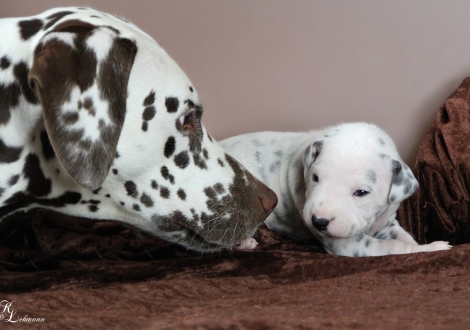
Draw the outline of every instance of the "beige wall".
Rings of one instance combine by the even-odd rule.
[[[126,17],[154,37],[180,65],[190,78],[202,96],[205,106],[204,123],[211,134],[217,139],[251,131],[274,130],[295,131],[312,129],[345,121],[369,121],[382,126],[395,140],[405,160],[411,163],[418,144],[438,109],[446,98],[470,72],[470,1],[400,0],[393,1],[367,0],[348,1],[332,0],[232,0],[152,0],[117,1],[47,0],[0,0],[0,17],[32,15],[54,6],[85,5]]]

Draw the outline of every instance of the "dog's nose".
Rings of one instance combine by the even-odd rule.
[[[313,226],[318,230],[321,231],[325,231],[330,221],[330,220],[323,218],[317,218],[315,214],[313,214],[311,219],[312,221]]]
[[[273,191],[269,189],[266,193],[259,197],[264,210],[269,213],[273,211],[273,210],[276,206],[278,202],[278,200],[277,196]]]

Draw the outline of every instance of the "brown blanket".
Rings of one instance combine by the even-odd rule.
[[[346,328],[394,329],[401,328],[424,329],[468,329],[470,325],[470,243],[469,203],[470,145],[470,79],[466,79],[455,93],[446,101],[418,151],[416,173],[422,188],[400,208],[400,221],[421,243],[445,239],[456,245],[451,251],[366,258],[349,258],[329,255],[314,241],[291,241],[261,227],[256,236],[261,245],[255,250],[248,252],[229,251],[213,254],[194,253],[110,221],[99,222],[73,218],[43,210],[13,216],[0,223],[0,300],[7,300],[20,317],[45,318],[44,323],[4,323],[12,328],[83,329],[197,329],[327,329]]]

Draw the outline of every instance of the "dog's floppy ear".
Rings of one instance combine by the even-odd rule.
[[[418,182],[414,176],[411,170],[401,159],[399,160],[391,159],[392,167],[392,180],[391,187],[389,195],[389,201],[392,203],[399,203],[411,196],[415,191],[418,187]]]
[[[42,38],[35,50],[33,64],[28,76],[29,85],[36,93],[41,103],[46,129],[54,151],[63,167],[76,182],[89,189],[96,189],[103,183],[114,160],[117,144],[125,117],[128,80],[137,50],[135,43],[131,40],[119,37],[119,31],[109,27],[100,27],[77,20],[71,20],[57,26]]]
[[[304,177],[307,181],[307,177],[310,169],[313,164],[320,153],[323,146],[324,141],[316,141],[308,146],[304,151],[302,159],[303,163],[304,171]]]

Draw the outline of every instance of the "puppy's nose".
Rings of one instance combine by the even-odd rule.
[[[317,218],[315,214],[313,214],[312,217],[312,223],[315,228],[320,231],[325,231],[330,221],[328,219],[322,218]]]

